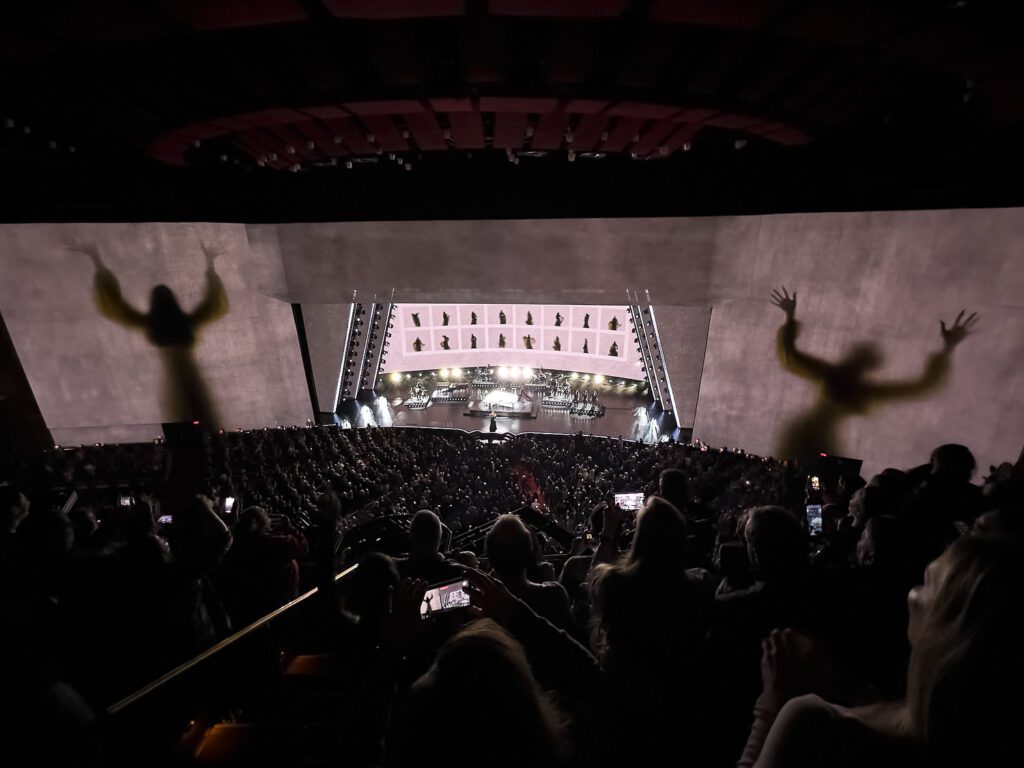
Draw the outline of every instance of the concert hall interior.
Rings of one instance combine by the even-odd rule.
[[[0,6],[0,764],[89,766],[520,766],[965,767],[1021,764],[1016,733],[1024,708],[1024,156],[1024,4],[1004,0],[423,0],[37,0]]]

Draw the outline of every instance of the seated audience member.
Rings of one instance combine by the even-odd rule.
[[[787,510],[776,506],[762,506],[751,509],[748,513],[744,528],[747,555],[756,582],[749,588],[719,596],[717,613],[729,615],[746,622],[753,622],[759,637],[785,617],[785,624],[800,624],[806,616],[809,554],[807,534],[797,517]]]
[[[451,559],[460,564],[466,567],[474,569],[478,569],[480,566],[477,554],[471,550],[463,550],[456,553],[452,554]]]
[[[908,529],[914,532],[911,557],[920,574],[929,561],[939,556],[947,545],[959,535],[958,526],[970,526],[982,511],[983,501],[981,488],[970,482],[976,466],[975,458],[964,445],[946,444],[932,451],[930,472],[907,501],[902,517]]]
[[[103,546],[97,535],[99,524],[95,510],[87,506],[77,506],[68,513],[68,518],[72,525],[74,533],[74,552],[79,553],[88,553],[95,552]]]
[[[527,570],[535,559],[530,532],[518,517],[509,514],[499,517],[488,533],[486,539],[486,553],[495,575],[502,581],[512,594],[521,599],[538,614],[546,618],[559,628],[565,629],[570,626],[570,608],[568,595],[564,587],[555,581],[535,582],[528,579]]]
[[[796,768],[827,765],[836,768],[877,765],[973,768],[1020,763],[1017,731],[1024,713],[1020,691],[1024,685],[1024,656],[1018,647],[1024,630],[1024,554],[1019,541],[970,534],[957,540],[926,569],[924,583],[910,591],[907,633],[912,648],[904,701],[848,709],[813,695],[799,695],[815,688],[806,675],[806,642],[793,632],[775,632],[764,642],[763,671],[764,689],[755,709],[755,721],[740,763],[741,768]]]
[[[280,607],[297,596],[299,572],[299,561],[307,552],[306,541],[299,536],[270,534],[270,518],[261,507],[250,507],[242,512],[232,530],[232,544],[215,575],[218,590],[235,628],[239,629]]]
[[[423,509],[417,512],[412,519],[409,532],[409,553],[407,557],[397,561],[398,570],[403,579],[420,579],[431,585],[461,576],[462,570],[459,564],[446,558],[440,551],[442,528],[440,520],[432,510]]]
[[[483,618],[466,626],[442,646],[431,668],[413,685],[390,742],[388,764],[396,766],[452,765],[459,766],[480,764],[502,768],[521,768],[526,765],[547,768],[561,765],[566,752],[565,719],[551,697],[540,689],[521,645],[493,621]]]
[[[662,471],[659,476],[659,495],[675,507],[688,519],[690,504],[690,494],[689,483],[685,472],[680,469],[672,468]]]

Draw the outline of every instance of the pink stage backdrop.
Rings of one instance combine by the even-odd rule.
[[[513,304],[419,304],[401,303],[396,306],[392,323],[390,345],[384,368],[384,373],[433,369],[512,365],[600,374],[610,377],[640,380],[643,376],[626,306]]]

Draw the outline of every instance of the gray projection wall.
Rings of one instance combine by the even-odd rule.
[[[152,284],[168,281],[188,306],[199,297],[203,264],[196,237],[222,242],[228,250],[220,265],[232,302],[232,313],[203,334],[198,358],[232,427],[305,422],[310,406],[288,302],[301,302],[313,328],[314,374],[322,402],[336,384],[338,332],[352,296],[395,295],[395,301],[621,304],[627,288],[649,289],[657,311],[682,424],[688,424],[695,403],[694,435],[711,443],[772,454],[783,425],[816,402],[815,386],[784,371],[777,362],[773,340],[783,314],[768,301],[769,290],[782,283],[799,292],[800,346],[826,360],[835,360],[857,341],[873,340],[885,357],[878,380],[912,379],[939,344],[938,322],[964,307],[981,312],[979,327],[954,353],[952,371],[942,388],[922,400],[884,405],[845,422],[840,431],[844,454],[866,459],[866,470],[922,463],[932,447],[947,441],[965,442],[984,466],[1018,456],[1024,431],[1024,209],[785,215],[680,219],[385,222],[270,225],[196,224],[17,225],[0,227],[0,308],[45,417],[59,440],[76,442],[149,436],[162,419],[155,402],[159,366],[146,341],[97,316],[92,303],[90,266],[85,258],[63,250],[67,240],[96,239],[135,304],[143,304]],[[307,310],[309,303],[336,306]]]
[[[303,424],[312,413],[290,306],[256,291],[252,278],[263,271],[252,263],[244,226],[219,224],[28,224],[0,226],[0,307],[42,413],[56,441],[67,444],[151,439],[160,435],[164,415],[158,400],[164,377],[158,353],[139,331],[130,331],[98,315],[93,296],[93,269],[88,257],[65,249],[68,242],[96,242],[108,267],[118,276],[126,300],[142,310],[148,309],[150,288],[159,283],[169,284],[186,311],[197,303],[203,290],[205,264],[198,240],[219,244],[225,252],[216,262],[230,301],[230,313],[203,330],[195,352],[199,366],[226,428],[249,427],[278,424]]]
[[[339,387],[339,380],[344,354],[344,347],[352,304],[326,304],[302,303],[303,320],[319,410],[326,413],[332,412],[335,408]]]
[[[757,453],[772,453],[782,426],[816,402],[815,386],[780,369],[772,344],[784,314],[768,302],[768,290],[782,283],[798,291],[798,318],[804,325],[798,346],[827,360],[835,360],[855,342],[874,341],[886,359],[874,378],[882,381],[911,379],[920,374],[928,354],[940,349],[939,319],[950,323],[961,307],[981,313],[977,330],[954,351],[950,376],[942,389],[922,399],[884,405],[846,421],[840,432],[844,454],[865,459],[865,471],[871,473],[887,466],[905,467],[926,461],[931,448],[946,442],[963,442],[973,450],[983,471],[990,464],[1017,458],[1024,440],[1024,212],[1020,209],[787,215],[724,219],[720,222],[711,282],[714,308],[694,435],[715,445],[740,446]]]
[[[832,361],[857,341],[875,340],[886,359],[877,379],[896,380],[917,375],[928,354],[939,347],[938,321],[965,307],[981,312],[979,328],[955,351],[951,374],[942,389],[919,401],[888,404],[845,422],[839,432],[845,454],[865,459],[867,473],[889,465],[905,467],[921,463],[935,445],[953,440],[969,444],[983,466],[1018,456],[1024,433],[1024,214],[1021,209],[787,215],[677,219],[377,222],[249,226],[249,238],[267,253],[280,252],[282,278],[271,288],[292,300],[325,302],[354,289],[369,293],[396,290],[396,302],[459,302],[618,303],[626,288],[649,288],[662,324],[669,325],[669,306],[696,316],[671,326],[697,335],[685,343],[663,329],[666,340],[681,347],[667,359],[684,425],[691,391],[696,402],[695,435],[709,442],[772,454],[782,426],[816,402],[815,386],[784,371],[777,361],[773,339],[783,316],[768,300],[770,289],[783,283],[799,291],[800,346]],[[713,307],[706,356],[700,341],[701,319]]]

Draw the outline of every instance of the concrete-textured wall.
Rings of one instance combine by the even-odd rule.
[[[618,302],[626,288],[649,288],[660,315],[667,317],[667,307],[714,307],[694,434],[715,444],[740,445],[758,452],[773,453],[784,425],[816,402],[814,386],[782,370],[774,354],[774,334],[783,316],[767,299],[772,287],[784,283],[800,291],[801,346],[833,361],[857,341],[875,340],[886,359],[876,377],[896,380],[918,374],[928,354],[939,347],[938,322],[966,306],[982,313],[977,331],[954,352],[952,371],[942,388],[922,400],[884,405],[844,423],[838,433],[845,453],[866,459],[868,472],[885,465],[907,466],[923,461],[932,447],[947,440],[967,442],[983,465],[1017,456],[1024,433],[1024,259],[1024,212],[1020,209],[786,215],[679,219],[385,222],[249,226],[250,238],[279,253],[285,268],[277,289],[294,300],[331,301],[351,290],[378,292],[397,288],[396,301],[602,303]],[[668,355],[678,407],[683,382],[699,367],[695,354]]]
[[[225,252],[216,262],[231,305],[227,315],[202,330],[195,352],[198,365],[226,428],[302,423],[309,417],[309,399],[290,305],[262,294],[253,286],[249,244],[242,224],[30,224],[0,226],[0,308],[45,420],[57,443],[108,442],[129,439],[148,439],[160,435],[160,424],[167,419],[159,401],[164,378],[159,354],[140,331],[128,330],[98,314],[93,295],[93,268],[87,256],[66,250],[67,243],[87,241],[97,244],[106,264],[119,278],[125,298],[140,310],[148,310],[150,289],[159,282],[169,285],[186,311],[197,304],[203,292],[205,261],[198,241],[219,244]]]
[[[194,224],[26,225],[0,226],[0,307],[47,423],[61,440],[59,430],[156,425],[163,419],[154,404],[160,369],[146,340],[98,317],[92,304],[89,261],[62,248],[67,240],[96,239],[134,303],[143,303],[152,284],[167,281],[187,306],[201,291],[202,260],[196,238],[221,241],[228,249],[219,267],[231,294],[232,314],[205,331],[197,354],[230,426],[305,422],[309,401],[288,301],[345,305],[356,289],[363,295],[391,295],[399,302],[473,302],[619,304],[628,288],[649,288],[666,343],[680,342],[679,352],[666,352],[678,405],[683,414],[703,356],[694,434],[710,442],[771,454],[784,425],[816,402],[814,386],[783,371],[775,356],[774,335],[783,315],[768,300],[769,290],[782,283],[799,292],[800,345],[825,360],[836,360],[855,342],[873,340],[886,358],[876,378],[896,381],[917,375],[929,353],[939,348],[938,320],[950,320],[962,306],[981,312],[977,330],[954,352],[950,377],[939,390],[920,400],[883,405],[846,421],[839,432],[845,454],[866,459],[866,469],[917,464],[941,441],[965,442],[984,465],[1017,456],[1024,433],[1024,209],[986,209],[674,219],[387,222],[270,225]],[[713,306],[706,356],[697,355],[706,309]],[[693,308],[693,324],[684,313],[673,322],[668,307]]]
[[[669,306],[663,305],[655,308],[655,315],[664,357],[668,362],[668,369],[677,422],[681,428],[693,428],[697,409],[712,311],[712,307]]]
[[[330,412],[334,410],[343,358],[351,304],[326,304],[304,303],[302,307],[303,320],[318,403],[321,412]]]
[[[628,219],[366,222],[260,225],[247,225],[250,240],[263,253],[278,252],[285,268],[274,277],[271,269],[264,269],[266,292],[293,301],[330,303],[349,299],[353,292],[390,296],[393,288],[395,302],[562,304],[621,304],[628,288],[649,288],[656,304],[705,304],[718,219]],[[680,267],[678,274],[666,274],[666,266]]]
[[[817,402],[816,386],[783,370],[777,360],[773,337],[785,316],[769,302],[769,290],[781,284],[798,291],[797,319],[804,325],[798,347],[832,362],[857,342],[874,341],[885,359],[873,378],[880,381],[910,380],[919,375],[928,355],[940,348],[939,319],[950,323],[961,307],[981,313],[976,330],[953,353],[950,375],[938,391],[918,399],[881,405],[845,421],[839,431],[842,454],[865,459],[865,472],[872,473],[886,466],[906,467],[926,461],[931,448],[946,442],[964,442],[974,451],[982,467],[1018,456],[1024,436],[1024,210],[979,210],[786,215],[723,219],[718,230],[711,287],[716,297],[694,435],[716,445],[740,446],[758,453],[773,453],[784,425]]]

